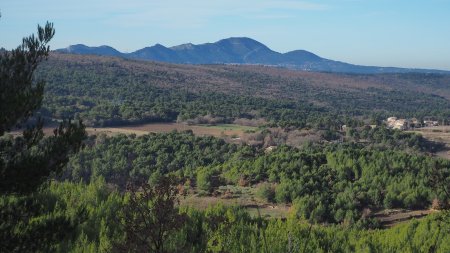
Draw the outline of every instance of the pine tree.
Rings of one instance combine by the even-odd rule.
[[[35,80],[34,73],[39,64],[48,57],[50,49],[48,45],[55,33],[52,23],[47,23],[44,28],[39,25],[37,36],[32,35],[23,39],[22,44],[12,51],[0,50],[0,251],[11,252],[28,252],[51,251],[52,243],[64,239],[74,226],[75,222],[66,219],[63,215],[50,217],[42,216],[44,209],[34,195],[41,185],[63,168],[68,161],[68,156],[79,149],[85,136],[85,129],[81,122],[74,124],[70,121],[63,122],[54,131],[52,136],[45,137],[42,129],[43,125],[43,120],[33,116],[40,107],[43,99],[45,80]],[[14,128],[20,128],[26,126],[21,136],[14,137],[5,133]]]

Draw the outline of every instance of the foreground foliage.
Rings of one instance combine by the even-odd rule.
[[[386,230],[363,230],[336,225],[328,226],[312,225],[292,215],[285,220],[277,219],[263,220],[252,218],[243,210],[237,207],[214,206],[204,211],[174,208],[186,219],[178,230],[172,230],[164,240],[164,249],[169,252],[448,252],[450,248],[450,231],[449,216],[444,213],[436,214],[420,220],[414,220]],[[131,248],[127,250],[116,246],[124,242],[125,220],[116,219],[124,211],[123,207],[130,203],[127,195],[123,196],[111,188],[100,178],[88,184],[80,183],[53,183],[46,189],[34,196],[42,203],[38,215],[26,225],[27,229],[18,234],[19,239],[30,231],[39,231],[39,225],[49,217],[62,217],[66,220],[73,220],[75,228],[67,237],[51,244],[47,250],[39,250],[35,252],[133,252]],[[5,202],[11,203],[18,200],[14,197],[2,197],[0,204],[4,207]],[[23,228],[20,224],[16,229]],[[80,208],[84,214],[80,215]]]

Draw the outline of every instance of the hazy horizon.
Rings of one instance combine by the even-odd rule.
[[[109,45],[122,52],[129,52],[158,43],[168,47],[189,43],[197,44],[210,43],[230,37],[247,37],[257,40],[273,50],[281,53],[301,49],[309,51],[324,58],[361,65],[450,70],[450,34],[446,33],[450,18],[447,14],[450,8],[450,0],[412,1],[399,0],[395,2],[384,0],[374,2],[363,0],[343,0],[301,1],[289,0],[209,1],[201,0],[186,2],[178,0],[154,1],[135,0],[125,3],[121,1],[90,1],[64,2],[53,0],[41,0],[37,6],[34,1],[23,1],[3,0],[1,6],[0,33],[4,35],[0,47],[11,49],[19,45],[23,37],[36,31],[36,24],[44,25],[47,20],[55,24],[56,34],[51,44],[52,49],[63,48],[75,44],[84,44],[90,46]]]

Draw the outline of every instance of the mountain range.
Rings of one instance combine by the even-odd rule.
[[[155,45],[150,47],[146,47],[130,53],[123,53],[109,46],[90,47],[82,44],[73,45],[66,48],[55,50],[62,53],[81,54],[122,57],[125,58],[183,64],[225,64],[248,65],[260,65],[281,67],[298,70],[318,72],[352,73],[365,74],[392,73],[406,73],[410,72],[450,74],[450,71],[437,70],[431,69],[419,69],[388,67],[366,66],[356,65],[323,58],[313,53],[303,50],[297,50],[285,53],[280,53],[272,50],[265,45],[255,40],[244,37],[234,37],[215,42],[196,45],[189,43],[171,47],[166,47],[160,44]]]

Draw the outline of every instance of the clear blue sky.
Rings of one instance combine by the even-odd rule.
[[[286,0],[89,0],[65,1],[61,0],[0,0],[0,10],[3,16],[0,20],[0,47],[11,48],[17,46],[25,35],[35,32],[37,24],[43,24],[48,20],[55,23],[56,35],[51,44],[52,49],[66,47],[72,44],[82,43],[92,46],[107,44],[121,51],[129,52],[158,43],[169,46],[190,42],[196,44],[216,41],[224,38],[241,36],[250,37],[263,43],[275,51],[282,52],[298,49],[305,49],[326,58],[364,65],[433,68],[450,70],[450,0],[312,0],[306,1]]]

